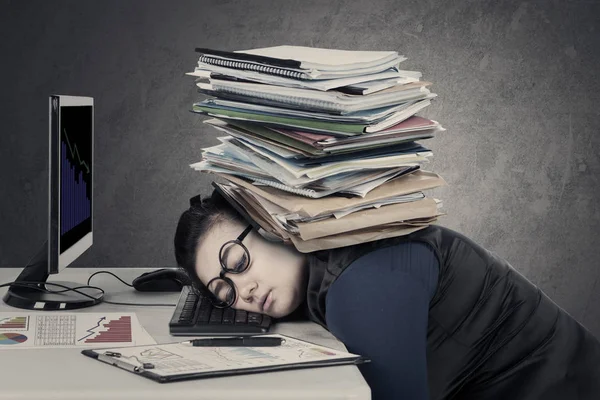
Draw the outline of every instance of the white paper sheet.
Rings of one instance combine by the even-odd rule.
[[[86,313],[38,312],[34,313],[22,312],[0,313],[0,349],[53,348],[81,348],[136,345],[145,345],[156,344],[155,340],[150,336],[139,322],[135,313]]]

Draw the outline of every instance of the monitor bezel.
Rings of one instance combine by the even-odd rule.
[[[94,214],[94,201],[91,205],[91,231],[61,254],[60,252],[60,230],[61,172],[60,153],[61,128],[60,111],[61,107],[78,106],[92,106],[91,135],[91,189],[91,197],[94,197],[94,131],[94,120],[95,114],[93,98],[80,96],[52,95],[49,100],[50,113],[49,140],[49,203],[48,216],[49,220],[48,227],[48,274],[57,274],[65,268],[92,246],[93,242]]]

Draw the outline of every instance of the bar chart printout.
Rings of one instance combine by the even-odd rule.
[[[123,316],[116,320],[111,320],[103,324],[104,329],[99,332],[95,337],[86,338],[84,343],[111,343],[132,342],[131,318],[128,316]]]
[[[5,318],[0,318],[0,330],[4,329],[15,330],[27,330],[28,322],[28,317],[26,316],[19,317]]]

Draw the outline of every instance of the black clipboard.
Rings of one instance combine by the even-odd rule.
[[[289,363],[277,365],[272,365],[245,367],[231,369],[194,372],[165,375],[158,373],[152,368],[145,368],[143,362],[138,359],[134,361],[129,359],[133,357],[121,357],[114,356],[116,349],[148,348],[153,346],[157,349],[188,342],[179,342],[164,344],[137,346],[132,346],[119,348],[105,349],[88,349],[81,351],[83,355],[129,372],[136,375],[152,380],[159,383],[167,383],[180,381],[239,375],[299,369],[327,367],[331,366],[354,365],[370,362],[368,358],[358,355],[332,349],[306,341],[288,337],[284,335],[277,335],[285,338],[315,346],[321,349],[327,349],[339,353],[348,353],[347,357],[341,358]]]

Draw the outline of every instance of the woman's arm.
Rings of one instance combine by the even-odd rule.
[[[427,328],[429,302],[436,288],[439,270],[438,262],[433,250],[423,243],[412,242],[400,244],[371,252],[354,261],[330,287],[326,300],[326,322],[329,330],[344,343],[350,352],[369,357],[372,361],[358,367],[371,388],[373,399],[404,399],[419,400],[428,398],[426,354]]]

